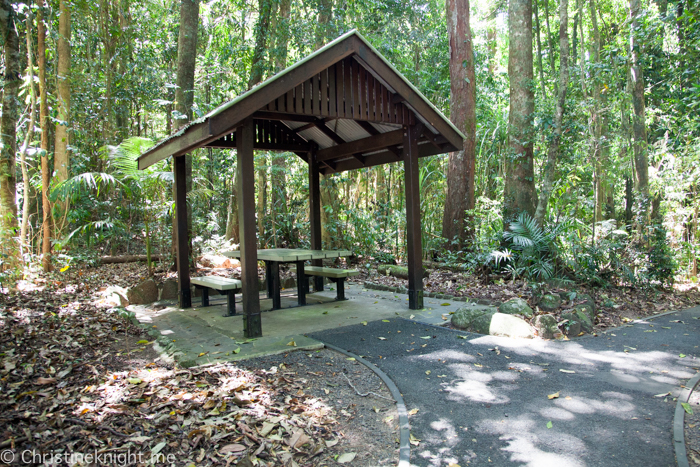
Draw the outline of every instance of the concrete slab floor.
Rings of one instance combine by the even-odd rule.
[[[232,361],[285,352],[295,349],[313,350],[324,346],[321,342],[305,336],[305,334],[366,322],[400,317],[413,319],[427,324],[442,325],[448,323],[450,314],[462,306],[481,306],[442,299],[425,298],[423,310],[409,310],[407,295],[366,289],[360,284],[346,284],[346,301],[335,301],[336,293],[334,287],[328,287],[323,291],[307,295],[307,306],[298,307],[295,291],[283,289],[281,310],[269,311],[273,303],[261,293],[262,325],[263,336],[256,339],[246,339],[243,334],[243,318],[241,304],[237,303],[238,316],[223,317],[226,301],[224,296],[210,296],[210,307],[195,306],[189,309],[180,309],[175,306],[159,305],[129,306],[140,322],[159,332],[161,341],[166,341],[174,346],[180,363],[185,366],[198,365],[223,361]]]

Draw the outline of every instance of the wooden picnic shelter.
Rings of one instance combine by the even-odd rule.
[[[309,164],[309,209],[311,250],[321,250],[320,175],[397,162],[404,163],[407,231],[408,293],[410,309],[423,309],[423,295],[419,173],[418,158],[460,150],[463,144],[464,135],[356,31],[351,31],[233,100],[222,105],[203,117],[192,122],[138,157],[138,169],[144,169],[170,156],[174,157],[174,169],[179,307],[191,307],[188,234],[187,229],[185,154],[202,147],[237,149],[238,186],[237,192],[240,232],[240,252],[244,332],[247,337],[260,337],[262,333],[258,287],[258,265],[256,227],[254,153],[255,149],[293,152]]]

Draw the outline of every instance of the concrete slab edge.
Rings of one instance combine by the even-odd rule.
[[[401,394],[394,382],[390,379],[388,375],[372,363],[353,353],[324,342],[325,347],[353,358],[367,367],[380,377],[387,386],[391,393],[395,401],[399,418],[399,460],[398,467],[410,467],[410,427],[407,410]]]
[[[471,299],[467,297],[457,297],[452,295],[433,292],[424,292],[424,297],[429,298],[449,300],[460,302],[475,303],[480,305],[493,306],[494,302],[489,300],[479,299]],[[405,287],[391,287],[386,285],[374,283],[366,280],[362,285],[364,288],[373,290],[390,292],[392,293],[407,294],[409,290]]]
[[[673,421],[673,435],[676,458],[678,467],[689,467],[689,462],[687,458],[687,451],[685,443],[684,430],[684,420],[685,410],[681,403],[687,403],[691,394],[700,381],[700,373],[698,373],[686,383],[685,387],[681,388],[681,393],[678,398]]]

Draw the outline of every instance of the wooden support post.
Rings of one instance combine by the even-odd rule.
[[[310,235],[310,245],[312,250],[322,250],[321,218],[320,176],[315,146],[309,154],[309,203]],[[323,291],[323,277],[314,276],[314,291]],[[322,266],[322,259],[312,260],[312,265],[317,266]]]
[[[423,276],[420,204],[419,168],[418,157],[418,141],[419,135],[416,126],[404,126],[404,138],[403,145],[405,177],[406,218],[407,240],[408,272],[408,296],[410,309],[423,309]]]
[[[237,165],[239,186],[237,187],[240,237],[242,297],[244,337],[250,338],[262,336],[260,306],[258,283],[257,248],[255,206],[255,185],[254,156],[255,126],[252,118],[247,118],[236,131],[237,149]]]
[[[180,308],[191,308],[191,302],[190,275],[189,266],[189,247],[187,221],[186,182],[186,155],[174,157],[173,163],[175,191],[176,225],[177,265],[178,275],[178,300]]]

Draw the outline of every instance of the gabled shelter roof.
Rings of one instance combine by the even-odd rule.
[[[170,156],[179,156],[201,147],[236,148],[236,128],[251,117],[255,125],[255,149],[294,152],[308,162],[308,154],[314,152],[322,173],[330,173],[377,165],[401,160],[404,127],[417,124],[420,134],[418,149],[420,157],[455,151],[462,148],[464,135],[374,48],[354,29],[259,85],[185,126],[138,157],[138,169],[144,169]]]

